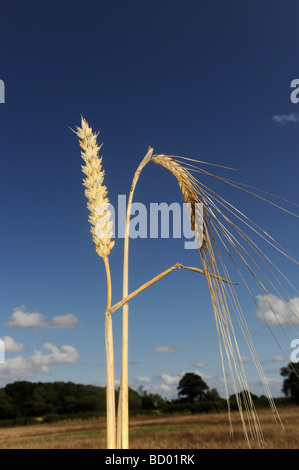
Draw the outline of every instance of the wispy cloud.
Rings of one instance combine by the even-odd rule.
[[[177,387],[181,379],[187,371],[182,370],[177,372],[173,375],[167,374],[166,373],[158,375],[154,378],[153,382],[155,382],[151,389],[156,392],[166,393],[169,397],[173,396],[173,397],[177,395]],[[209,375],[203,374],[195,370],[194,369],[194,373],[201,376],[205,380],[211,380],[215,378]]]
[[[138,382],[143,383],[151,383],[152,381],[152,379],[150,377],[146,376],[140,376],[137,378]]]
[[[239,358],[234,359],[236,360],[236,362],[244,364],[248,363],[253,361],[253,358],[249,356],[244,356],[242,355],[239,360]]]
[[[255,331],[250,331],[251,338],[252,337],[261,337],[265,336],[265,333],[257,330]]]
[[[38,373],[50,374],[51,372],[49,366],[59,364],[76,364],[80,356],[76,349],[72,346],[68,345],[63,345],[60,349],[51,343],[46,343],[43,345],[44,351],[38,350],[34,351],[33,355],[26,357],[19,355],[13,358],[6,359],[5,363],[1,364],[0,373],[0,381],[13,381],[28,378],[33,378]]]
[[[171,376],[167,374],[161,374],[160,376],[163,382],[164,383],[168,385],[172,385],[177,384],[180,379],[182,375],[182,374],[174,376]]]
[[[273,355],[270,359],[266,359],[262,361],[263,364],[267,364],[272,363],[282,362],[286,361],[286,357],[284,356],[277,355]]]
[[[153,391],[158,392],[163,392],[169,394],[173,393],[174,392],[173,387],[170,386],[166,384],[161,383],[163,384],[155,385],[152,387]]]
[[[299,114],[293,113],[289,113],[291,114],[281,115],[274,115],[272,116],[272,120],[282,125],[284,125],[287,123],[294,122],[298,122],[299,120]]]
[[[273,295],[257,295],[258,308],[256,314],[257,317],[262,319],[267,322],[270,326],[285,325],[299,325],[299,297],[295,297],[287,302],[284,301],[278,297]]]
[[[180,380],[183,375],[183,372],[178,372],[177,374],[173,376],[168,374],[161,374],[155,378],[158,379],[156,380],[163,382],[155,385],[151,388],[156,392],[161,392],[165,393],[169,395],[176,395],[177,391],[177,386]]]
[[[5,348],[5,352],[9,352],[16,353],[24,351],[26,349],[24,345],[21,343],[19,343],[11,337],[9,336],[5,336],[1,339],[3,339]]]
[[[40,329],[53,328],[74,328],[78,320],[76,316],[71,313],[59,316],[55,316],[51,321],[47,322],[43,314],[38,312],[25,312],[25,306],[15,308],[6,325],[10,327],[25,328],[32,328],[36,330]]]
[[[161,393],[169,398],[173,398],[177,397],[178,390],[177,389],[179,383],[181,379],[187,371],[183,370],[180,370],[171,375],[167,373],[158,374],[151,377],[146,376],[144,377],[139,376],[136,380],[136,384],[141,384],[139,383],[147,384],[146,387],[150,392],[155,393]],[[207,381],[210,388],[218,388],[219,383],[218,378],[212,375],[204,374],[196,370],[192,370],[192,372],[200,376],[203,380]],[[200,363],[201,365],[204,363]]]
[[[202,362],[198,362],[194,363],[194,366],[197,368],[201,368],[206,366],[206,363]]]
[[[179,348],[177,346],[173,345],[162,345],[164,346],[159,346],[155,348],[155,352],[158,353],[175,353]]]

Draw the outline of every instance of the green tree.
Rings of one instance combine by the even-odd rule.
[[[53,412],[53,409],[50,404],[47,404],[43,398],[43,397],[38,394],[39,393],[34,392],[34,393],[31,397],[27,399],[26,404],[26,414],[27,416],[38,417]]]
[[[10,398],[9,400],[9,396],[5,393],[4,389],[0,389],[0,419],[5,419],[14,418],[18,415],[18,410],[16,406],[12,404]]]
[[[140,409],[140,399],[137,391],[134,390],[129,387],[129,402],[130,410],[135,411]]]
[[[139,398],[140,396],[141,408],[143,409],[152,410],[161,408],[164,404],[165,403],[163,398],[158,394],[156,394],[148,393],[143,386],[138,387]]]
[[[214,401],[220,400],[221,399],[218,392],[215,388],[208,390],[205,395],[205,400]]]
[[[186,401],[192,403],[197,400],[199,401],[204,399],[209,387],[203,380],[200,376],[194,373],[185,373],[185,374],[180,381],[177,388],[178,390],[178,395],[182,397]]]
[[[288,396],[292,397],[295,401],[299,402],[299,363],[295,363],[291,362],[285,367],[281,368],[280,372],[283,377],[286,377],[283,383],[282,390],[285,395]]]
[[[18,416],[29,416],[29,409],[31,405],[30,402],[34,392],[34,384],[26,381],[18,381],[11,384],[6,385],[4,389],[6,394],[9,398],[10,402],[18,409]]]

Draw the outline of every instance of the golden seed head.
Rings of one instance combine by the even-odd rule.
[[[91,231],[98,255],[104,258],[110,254],[115,242],[111,240],[113,233],[113,223],[109,209],[109,200],[107,197],[107,188],[103,185],[104,177],[104,172],[102,169],[102,157],[98,156],[101,145],[97,146],[97,138],[98,134],[93,134],[92,130],[89,126],[86,120],[82,116],[81,123],[81,127],[76,127],[76,134],[79,138],[80,147],[82,148],[81,155],[85,163],[81,168],[86,177],[83,181],[85,188],[85,196],[88,198],[87,207],[90,212],[89,221],[91,224]]]

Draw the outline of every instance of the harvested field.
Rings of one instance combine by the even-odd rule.
[[[130,419],[130,448],[135,449],[235,449],[248,448],[244,439],[238,412],[234,412],[232,416],[234,428],[234,438],[230,438],[227,413],[212,413],[208,414],[146,417],[135,417]],[[73,420],[50,424],[39,424],[32,426],[26,426],[0,429],[0,449],[104,449],[106,445],[106,423],[104,418],[99,419],[79,420]],[[279,409],[285,429],[275,423],[269,410],[260,410],[259,415],[267,449],[299,449],[299,407],[291,407]]]

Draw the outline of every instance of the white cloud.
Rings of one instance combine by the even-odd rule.
[[[240,363],[245,364],[253,361],[253,358],[249,356],[242,356],[241,354],[240,358],[237,356],[233,358],[235,359],[231,360],[232,363],[237,362],[235,363]]]
[[[34,328],[35,330],[49,328],[74,328],[74,327],[78,321],[77,317],[71,313],[59,316],[55,316],[50,322],[46,322],[43,314],[38,312],[24,312],[25,307],[23,306],[15,308],[6,325],[7,326],[21,328]]]
[[[182,370],[180,371],[179,371],[174,375],[165,374],[161,374],[156,378],[162,382],[163,383],[157,384],[155,384],[152,388],[153,390],[158,392],[160,391],[166,393],[170,398],[171,394],[172,396],[176,396],[177,394],[177,387],[181,378],[183,377],[186,372],[186,371]],[[203,373],[197,371],[193,371],[193,374],[194,373],[201,376],[204,380],[211,379],[214,377],[213,376],[202,374]]]
[[[163,383],[167,384],[168,385],[177,385],[182,377],[188,372],[186,371],[181,371],[176,374],[177,375],[171,376],[167,374],[163,374],[159,375],[159,378],[162,379]],[[191,372],[200,376],[202,379],[207,380],[212,379],[215,377],[214,376],[206,374],[202,374],[204,373],[195,370]]]
[[[152,379],[150,377],[146,376],[140,376],[136,379],[140,382],[143,383],[151,383],[152,381]]]
[[[77,317],[73,314],[69,313],[64,315],[58,316],[53,317],[52,321],[48,324],[50,329],[51,328],[74,328],[74,327],[78,321]]]
[[[24,328],[37,328],[42,327],[42,326],[44,322],[44,316],[40,313],[24,313],[22,309],[24,307],[18,307],[14,309],[14,310],[6,325],[7,326],[17,327]]]
[[[202,362],[198,362],[194,363],[194,366],[198,368],[201,368],[206,366],[206,363]]]
[[[172,375],[166,373],[153,376],[154,377],[138,377],[136,381],[141,382],[143,381],[140,379],[145,379],[148,381],[143,380],[144,383],[148,383],[149,391],[155,393],[162,393],[169,398],[177,397],[177,387],[181,378],[183,377],[186,372],[185,370],[181,370],[176,372]],[[218,382],[215,386],[215,376],[204,374],[195,370],[191,372],[201,376],[203,380],[207,380],[210,388],[218,387]]]
[[[26,357],[19,355],[13,358],[6,359],[5,363],[0,364],[0,381],[14,381],[33,377],[38,373],[42,373],[47,374],[51,373],[49,366],[59,364],[76,364],[80,356],[77,351],[73,346],[67,345],[63,345],[60,349],[50,343],[45,343],[43,346],[46,353],[39,350],[34,352],[33,356]]]
[[[24,351],[26,349],[24,345],[21,343],[19,343],[9,336],[5,336],[1,339],[3,339],[5,348],[5,352],[11,352],[16,353]]]
[[[273,363],[282,362],[286,361],[286,357],[284,356],[274,355],[269,359],[267,359],[261,362],[265,363],[263,364],[269,363]]]
[[[161,384],[159,385],[155,385],[153,388],[154,391],[159,392],[169,393],[173,393],[174,391],[173,387],[170,386],[166,384]]]
[[[64,364],[71,363],[76,363],[79,357],[79,354],[73,346],[65,345],[60,349],[50,343],[45,343],[43,346],[46,351],[49,351],[49,354],[45,354],[41,351],[35,351],[33,356],[30,358],[33,364],[42,365]]]
[[[168,385],[172,385],[177,384],[181,377],[182,376],[171,376],[167,374],[161,374],[160,376],[163,382],[164,383]]]
[[[279,378],[274,378],[266,376],[265,375],[264,380],[261,381],[261,382],[269,385],[270,386],[281,385],[282,380]]]
[[[178,349],[178,347],[173,345],[167,346],[169,345],[165,345],[157,347],[155,349],[156,354],[157,353],[175,353]]]
[[[299,120],[299,114],[293,113],[289,113],[291,114],[283,115],[274,115],[272,116],[272,120],[282,125],[283,125],[290,122],[298,122]]]
[[[257,295],[258,306],[258,310],[256,312],[256,316],[262,319],[267,322],[270,326],[285,325],[299,325],[299,297],[295,297],[288,302],[283,301],[279,297],[272,295]]]
[[[162,381],[162,384],[157,385],[154,387],[157,392],[160,388],[160,390],[168,394],[171,394],[176,395],[177,393],[177,387],[180,380],[184,374],[184,371],[179,371],[179,372],[172,376],[168,374],[161,374],[157,377]]]

